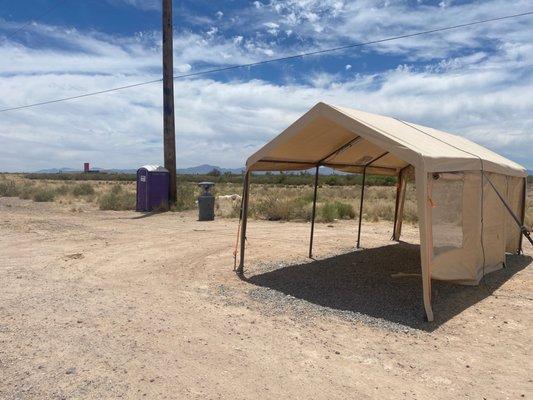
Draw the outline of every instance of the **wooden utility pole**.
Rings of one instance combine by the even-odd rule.
[[[163,33],[162,37],[163,43],[163,83],[164,127],[164,166],[170,172],[169,201],[170,204],[175,204],[176,200],[176,155],[175,132],[174,101],[173,68],[173,34],[172,11],[172,0],[162,0],[162,19],[163,25],[162,29]]]

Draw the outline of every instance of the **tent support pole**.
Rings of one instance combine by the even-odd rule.
[[[393,234],[391,240],[399,241],[401,234],[402,225],[403,217],[403,213],[405,201],[406,183],[406,179],[405,174],[409,165],[400,170],[398,174],[397,181],[397,188],[394,219]]]
[[[363,207],[364,197],[365,184],[366,176],[366,166],[367,168],[366,164],[363,169],[363,174],[361,188],[360,202],[359,213],[358,227],[357,242],[356,248],[359,249],[360,247],[360,239],[362,220]]]
[[[432,307],[432,297],[431,292],[432,286],[430,265],[431,263],[432,243],[433,243],[430,217],[430,206],[428,200],[428,188],[427,173],[419,168],[415,168],[415,179],[417,199],[417,204],[419,220],[420,244],[421,270],[423,303],[427,321],[431,322],[434,318]]]
[[[527,228],[523,224],[524,218],[521,220],[516,216],[509,205],[504,198],[499,192],[495,186],[490,179],[489,176],[482,172],[484,177],[485,177],[496,194],[504,206],[516,223],[518,227],[521,232],[521,241],[522,239],[522,235],[526,237],[533,246],[533,240]],[[526,187],[524,183],[524,194]],[[520,248],[522,244],[520,241]]]
[[[393,234],[391,240],[397,240],[396,236],[396,232],[398,215],[399,201],[401,186],[401,171],[397,176],[396,194],[395,205],[394,219],[393,226]]]
[[[527,194],[527,178],[524,178],[523,183],[523,191],[522,202],[521,217],[521,221],[522,225],[524,224],[525,220],[525,213]],[[520,235],[519,241],[518,254],[523,254],[523,235]]]
[[[243,183],[243,203],[241,212],[242,218],[242,225],[240,235],[240,262],[238,267],[236,271],[239,276],[243,276],[244,267],[245,251],[246,233],[248,212],[249,198],[249,194],[250,178],[251,174],[250,171],[246,171]]]
[[[380,159],[389,153],[388,151],[387,151],[367,162],[363,167],[363,175],[361,189],[361,193],[359,213],[358,229],[357,240],[356,248],[359,249],[360,247],[360,239],[362,219],[363,208],[364,196],[365,187],[366,173],[367,167],[369,166],[376,161]]]
[[[312,258],[313,242],[314,232],[314,228],[316,212],[317,191],[318,185],[319,169],[319,165],[316,166],[314,184],[313,205],[312,209],[311,230],[310,236],[309,253],[309,258]]]

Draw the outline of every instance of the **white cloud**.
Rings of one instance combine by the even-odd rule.
[[[161,10],[161,0],[107,0],[107,2],[113,5],[119,5],[123,4],[141,9],[142,10]]]
[[[533,26],[525,20],[512,20],[467,30],[382,44],[372,49],[385,54],[402,54],[408,57],[404,66],[370,74],[356,74],[357,64],[344,64],[350,74],[333,74],[322,71],[302,74],[284,86],[259,80],[220,82],[209,79],[176,81],[176,105],[178,160],[182,167],[206,162],[223,166],[241,166],[249,155],[319,100],[389,115],[463,134],[533,169],[533,138]],[[61,166],[80,166],[84,160],[101,167],[132,167],[162,160],[161,139],[162,125],[160,84],[21,111],[2,113],[0,119],[0,170],[29,170]],[[0,108],[61,97],[159,78],[161,65],[159,34],[144,32],[132,37],[112,37],[96,32],[84,32],[36,24],[30,29],[46,42],[51,39],[62,44],[61,49],[46,47],[27,47],[11,42],[0,43],[0,68]],[[240,15],[242,27],[251,27],[252,14],[258,26],[291,33],[303,43],[297,50],[387,36],[501,14],[501,10],[511,13],[526,5],[524,1],[505,2],[494,0],[478,3],[476,7],[452,4],[444,9],[425,6],[408,13],[404,1],[392,1],[380,8],[369,0],[355,3],[329,0],[297,0],[254,5]],[[279,44],[280,36],[265,41],[244,29],[242,35],[226,37],[221,26],[209,34],[183,32],[175,36],[175,69],[179,74],[193,70],[196,63],[219,65],[253,62],[277,54],[284,55],[295,50]],[[414,67],[408,62],[433,57],[444,58],[423,67]],[[497,46],[480,50],[479,43],[486,40]]]
[[[300,40],[302,44],[324,47],[363,42],[422,31],[527,11],[531,8],[531,2],[527,0],[490,0],[479,2],[457,4],[446,0],[446,8],[424,4],[413,7],[409,1],[403,0],[380,1],[372,0],[347,1],[333,0],[272,0],[269,4],[258,9],[254,8],[241,15],[244,20],[242,26],[251,30],[258,24],[275,21],[281,31],[291,30]],[[376,51],[386,54],[395,54],[407,56],[414,61],[454,56],[465,50],[487,45],[496,46],[520,35],[527,35],[530,39],[533,34],[533,25],[529,16],[510,20],[502,21],[428,35],[375,44],[356,52]]]
[[[443,71],[417,70],[406,67],[371,76],[359,76],[348,82],[339,82],[335,76],[316,75],[316,81],[305,84],[275,85],[262,81],[220,83],[209,79],[176,81],[176,120],[179,165],[187,166],[205,162],[226,166],[241,166],[249,155],[319,101],[348,106],[393,116],[462,134],[531,168],[533,149],[533,75],[529,67],[519,83],[514,78],[521,67],[518,62],[509,62],[503,54],[498,61],[484,61],[475,68],[464,68],[460,61],[450,64]],[[16,112],[2,114],[0,125],[0,170],[29,170],[55,166],[79,166],[85,159],[101,167],[134,167],[147,162],[161,163],[161,145],[162,125],[160,84],[136,89]],[[131,76],[127,77],[48,74],[2,77],[2,85],[5,94],[0,101],[1,105],[18,104],[80,92],[144,80],[149,76]]]
[[[266,22],[262,24],[267,28],[267,32],[275,36],[279,33],[279,26],[277,23],[273,22],[269,21],[271,22]]]

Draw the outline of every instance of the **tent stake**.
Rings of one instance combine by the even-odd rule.
[[[312,210],[311,231],[310,235],[309,254],[309,258],[312,258],[313,243],[314,231],[315,218],[316,212],[317,190],[318,185],[319,169],[319,165],[316,166],[314,185],[313,205]]]

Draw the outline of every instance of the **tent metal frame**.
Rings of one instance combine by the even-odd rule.
[[[405,175],[408,169],[412,165],[408,165],[399,170],[397,177],[397,187],[395,203],[395,208],[393,228],[393,233],[391,239],[395,241],[399,241],[401,234],[403,215],[405,200],[406,187],[407,183]]]
[[[311,226],[308,257],[312,259],[313,255],[314,231],[316,216],[316,209],[318,190],[319,169],[321,166],[330,165],[326,161],[333,156],[341,152],[361,140],[362,136],[357,136],[333,151],[317,162],[313,162],[289,160],[260,160],[257,162],[262,162],[281,163],[305,165],[306,164],[314,164],[315,168]],[[244,269],[244,261],[246,234],[249,200],[249,191],[251,171],[247,170],[244,178],[243,187],[243,197],[241,205],[241,218],[242,224],[240,232],[240,257],[239,264],[235,272],[242,276]],[[388,151],[381,154],[364,164],[341,164],[344,166],[358,167],[363,168],[363,176],[361,188],[361,195],[356,249],[360,249],[360,239],[362,220],[362,214],[367,168],[375,162],[389,154]],[[396,224],[397,208],[395,214],[395,226]],[[399,171],[401,173],[408,166]],[[396,203],[399,203],[397,198]]]
[[[363,174],[361,188],[360,203],[359,212],[358,227],[357,240],[356,249],[360,249],[360,238],[362,221],[362,217],[364,201],[365,184],[366,178],[366,173],[367,167],[380,159],[390,153],[387,151],[376,157],[371,160],[364,165],[363,170]]]

